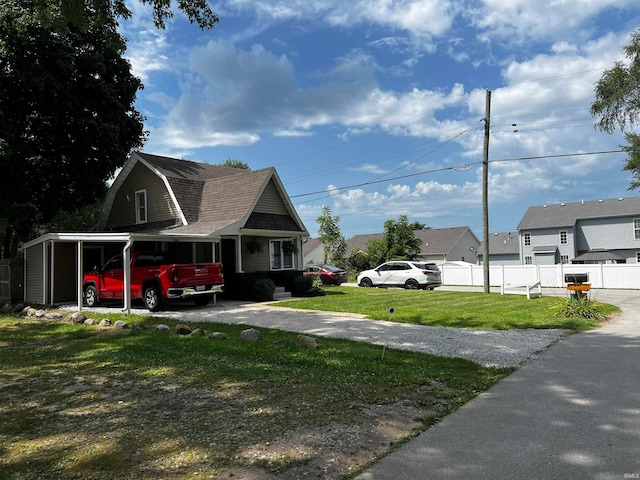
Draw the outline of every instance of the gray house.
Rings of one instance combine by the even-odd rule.
[[[421,251],[419,255],[420,259],[440,264],[453,261],[461,261],[471,263],[476,263],[476,256],[480,242],[476,236],[469,227],[461,226],[462,227],[440,228],[414,230],[415,237],[421,241]],[[361,250],[365,251],[368,240],[383,237],[384,233],[364,234],[354,236],[347,242],[347,256]]]
[[[561,263],[640,263],[640,197],[635,197],[558,204],[530,207],[518,225],[520,259],[522,264],[547,265]]]
[[[132,250],[164,250],[183,263],[221,261],[224,266],[226,292],[232,297],[246,297],[257,278],[271,278],[277,285],[289,287],[293,279],[302,269],[302,243],[309,234],[296,212],[275,170],[271,168],[250,171],[154,155],[139,152],[131,155],[110,188],[106,198],[103,213],[95,231],[76,233],[51,233],[25,243],[25,299],[29,302],[43,304],[76,301],[80,303],[83,272],[119,253],[126,259]]]
[[[492,265],[520,265],[519,237],[517,232],[503,232],[499,233],[495,233],[489,236],[489,263]],[[478,248],[477,252],[479,265],[483,264],[484,241]]]

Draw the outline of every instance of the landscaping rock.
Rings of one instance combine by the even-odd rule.
[[[205,335],[205,333],[202,329],[198,328],[194,329],[189,335],[190,337],[203,336]]]
[[[12,308],[12,313],[18,313],[22,312],[25,308],[25,306],[22,302],[18,303]]]
[[[97,320],[89,318],[84,321],[84,324],[87,325],[93,326],[98,324],[99,322]]]
[[[88,318],[81,312],[76,312],[72,314],[71,313],[70,320],[74,323],[79,324],[84,323],[84,321]]]
[[[153,331],[160,332],[170,332],[170,327],[164,324],[160,324],[155,327],[154,327]]]
[[[221,332],[213,332],[207,336],[211,339],[214,340],[227,340],[228,338],[228,336]]]
[[[240,338],[243,340],[248,341],[258,341],[262,339],[262,337],[260,333],[256,330],[252,328],[250,329],[243,330],[240,334]]]
[[[311,337],[304,335],[298,335],[296,341],[298,345],[306,348],[313,349],[317,349],[321,346],[317,338]]]
[[[103,318],[99,323],[99,326],[102,327],[108,327],[112,325],[112,324],[111,320],[107,318]]]
[[[57,312],[48,312],[43,316],[48,320],[61,320],[63,317],[63,315]]]
[[[28,306],[24,308],[21,313],[22,316],[33,316],[35,313],[35,309],[29,306]],[[32,312],[34,313],[31,313]]]
[[[131,325],[131,329],[134,331],[144,330],[150,328],[143,322],[135,322]]]
[[[173,333],[179,335],[188,335],[192,332],[191,328],[186,325],[182,324],[177,324],[174,328]]]
[[[113,326],[113,327],[117,329],[128,329],[129,327],[128,323],[124,321],[120,320],[117,320]]]
[[[46,312],[44,310],[38,309],[40,310],[36,310],[34,316],[37,318],[43,318]]]

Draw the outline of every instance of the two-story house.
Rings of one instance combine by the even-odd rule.
[[[489,263],[492,265],[520,265],[519,238],[517,233],[513,232],[499,232],[489,235]],[[477,252],[478,260],[478,265],[483,265],[484,249],[484,242],[482,242],[478,248]]]
[[[562,263],[640,263],[640,197],[625,198],[567,203],[530,207],[518,225],[520,260],[522,264],[548,265]]]
[[[24,244],[26,277],[25,299],[30,302],[44,304],[77,300],[81,295],[80,286],[83,272],[119,253],[125,258],[129,251],[156,250],[167,251],[181,263],[221,261],[224,266],[226,291],[231,297],[251,297],[251,288],[257,278],[271,277],[277,285],[288,287],[303,267],[302,242],[309,234],[296,212],[274,168],[243,170],[137,152],[131,155],[109,189],[101,218],[94,232],[50,233]]]

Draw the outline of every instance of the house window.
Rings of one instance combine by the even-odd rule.
[[[524,245],[526,246],[530,246],[531,244],[531,234],[529,233],[524,233]]]
[[[285,248],[283,249],[284,240],[272,240],[270,243],[270,262],[272,270],[276,270],[293,269],[294,265],[294,260],[295,254],[289,251]]]
[[[640,252],[636,252],[636,262],[639,263],[640,263]]]
[[[135,191],[135,197],[136,219],[136,223],[147,223],[147,203],[146,190]]]
[[[560,244],[566,245],[568,243],[567,238],[567,231],[560,231]]]
[[[569,256],[567,255],[561,255],[560,260],[562,264],[568,264],[569,262]]]
[[[530,256],[525,256],[525,265],[531,265],[533,264],[532,259],[532,257]]]
[[[635,219],[633,220],[634,230],[634,237],[636,240],[640,240],[640,219]]]

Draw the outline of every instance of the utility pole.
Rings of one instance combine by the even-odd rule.
[[[483,265],[484,287],[484,293],[490,293],[489,256],[489,235],[488,204],[488,179],[490,124],[491,91],[487,88],[486,95],[485,116],[484,121],[485,123],[482,168],[482,203],[483,225]]]

